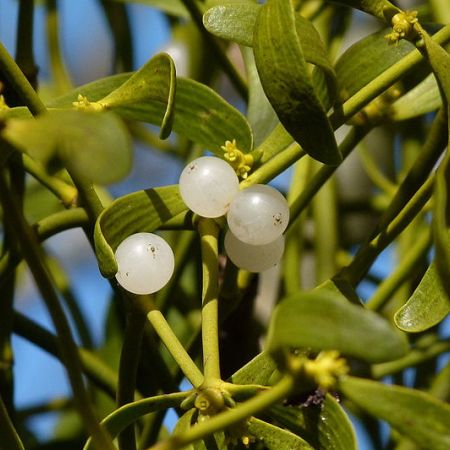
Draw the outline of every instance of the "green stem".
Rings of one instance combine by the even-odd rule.
[[[77,198],[78,192],[76,188],[55,176],[49,175],[43,165],[36,161],[26,154],[23,154],[23,161],[24,169],[37,180],[57,196],[67,208],[75,204]]]
[[[422,209],[432,195],[433,185],[435,176],[431,176],[422,186],[390,224],[379,234],[375,238],[361,246],[351,263],[340,271],[336,276],[337,279],[344,278],[353,286],[357,285],[368,271],[370,267],[381,252],[409,225],[412,220]]]
[[[57,4],[56,0],[46,0],[46,31],[51,71],[56,87],[57,93],[62,94],[71,90],[73,86],[69,75],[63,60],[59,36],[59,29],[60,25]]]
[[[186,230],[178,234],[178,238],[176,242],[176,247],[174,248],[175,262],[175,270],[168,284],[156,294],[155,302],[158,309],[164,312],[169,306],[169,301],[172,295],[174,295],[175,291],[178,286],[180,278],[187,266],[188,261],[192,255],[192,249],[196,233]]]
[[[19,5],[19,12],[16,43],[17,41],[16,55],[15,59],[18,65],[34,88],[37,84],[37,67],[35,61],[33,48],[34,14],[34,0],[20,0]]]
[[[14,450],[25,450],[25,448],[10,418],[7,410],[3,401],[2,397],[0,395],[0,428],[1,444],[3,449]]]
[[[396,185],[392,182],[382,173],[380,169],[375,162],[365,145],[361,143],[358,148],[358,152],[365,171],[367,175],[375,186],[382,190],[386,195],[392,196],[396,191]]]
[[[248,93],[248,89],[246,83],[227,56],[219,41],[206,30],[203,24],[203,14],[195,0],[181,0],[190,14],[194,22],[217,58],[222,67],[239,94],[245,99],[247,99]]]
[[[202,263],[202,341],[205,384],[213,383],[216,380],[220,380],[219,339],[218,312],[219,307],[218,300],[218,240],[219,228],[215,221],[211,219],[200,218],[198,225],[201,241]]]
[[[345,102],[340,108],[335,110],[330,116],[330,120],[334,129],[339,127],[365,106],[372,100],[408,73],[411,73],[422,60],[423,58],[420,52],[416,48],[399,61],[387,69],[381,74],[371,81]],[[433,40],[442,45],[450,42],[450,24],[448,24],[432,36]]]
[[[99,357],[90,351],[82,348],[78,348],[78,353],[81,363],[83,371],[90,380],[112,398],[115,398],[117,386],[117,376],[115,371],[104,363]],[[43,350],[61,360],[57,337],[27,317],[15,311],[14,316],[14,332]]]
[[[301,279],[300,275],[301,269],[301,254],[303,247],[303,220],[300,218],[297,225],[286,238],[286,246],[283,258],[283,272],[284,288],[287,295],[292,294],[301,289]],[[289,204],[307,187],[311,177],[312,160],[309,158],[304,158],[296,163],[292,177],[291,184],[287,198]]]
[[[120,359],[117,394],[116,399],[117,407],[121,407],[125,404],[133,402],[136,385],[136,380],[139,363],[141,345],[146,321],[145,315],[137,308],[133,305],[133,298],[130,298],[127,305],[129,309],[127,313],[126,323]],[[119,450],[136,450],[136,441],[135,428],[133,424],[123,430],[118,436]]]
[[[297,143],[293,143],[268,161],[262,166],[253,172],[244,180],[240,184],[241,189],[244,189],[254,184],[262,183],[266,183],[291,166],[295,162],[299,160],[307,154],[302,149]]]
[[[136,422],[144,416],[153,412],[178,407],[182,402],[191,392],[187,391],[188,392],[178,392],[150,397],[125,405],[109,414],[101,423],[104,428],[115,434],[119,432],[124,428],[133,423]],[[82,450],[94,450],[91,439],[88,440]]]
[[[82,346],[89,349],[93,348],[93,340],[83,312],[80,307],[78,302],[71,288],[69,279],[59,261],[54,258],[47,256],[46,260],[53,280],[58,291],[62,293],[62,298],[73,322]]]
[[[312,208],[314,223],[314,240],[315,256],[316,278],[316,283],[319,284],[331,277],[336,272],[336,262],[335,258],[338,250],[338,231],[335,181],[333,177],[318,192],[312,202]],[[315,162],[315,167],[319,164]]]
[[[336,166],[323,166],[313,177],[302,192],[292,201],[290,208],[290,221],[289,228],[293,227],[302,211],[308,206],[311,200],[330,177],[333,175],[337,168]],[[344,159],[348,156],[360,141],[368,134],[372,127],[353,127],[349,132],[339,147],[341,153]]]
[[[395,374],[407,368],[419,365],[439,355],[450,351],[450,340],[437,340],[424,348],[416,348],[412,350],[405,356],[395,361],[377,364],[372,366],[372,376],[377,379],[380,379],[389,375]]]
[[[391,275],[382,282],[374,294],[369,300],[366,305],[367,308],[374,310],[380,310],[389,300],[399,286],[411,277],[411,272],[418,263],[425,255],[431,243],[431,233],[429,229],[425,229],[421,234],[415,243],[405,255],[401,262],[391,274]]]
[[[158,335],[186,377],[194,387],[199,387],[203,382],[203,375],[193,361],[176,336],[160,311],[154,309],[148,313],[147,318]]]
[[[434,120],[425,142],[416,160],[397,190],[396,194],[385,211],[376,228],[373,234],[373,237],[386,227],[395,217],[423,184],[448,143],[447,120],[447,116],[445,108],[441,108]]]
[[[33,115],[41,114],[46,112],[46,108],[41,100],[24,74],[6,49],[2,43],[0,43],[0,71],[6,78],[15,91],[19,95],[23,102],[30,110]]]
[[[61,306],[44,261],[39,245],[31,228],[26,221],[14,198],[13,192],[9,190],[4,173],[0,173],[0,200],[4,211],[8,211],[8,216],[17,241],[21,244],[22,250],[37,286],[43,298],[50,313],[58,335],[61,355],[67,370],[72,389],[74,394],[76,405],[87,429],[92,436],[99,448],[113,450],[114,446],[110,438],[101,428],[97,422],[91,403],[84,386],[81,374],[81,367],[76,346],[73,340],[70,328]]]
[[[252,398],[236,407],[219,414],[204,422],[200,423],[193,427],[183,434],[176,434],[167,440],[152,447],[151,450],[176,450],[184,447],[208,436],[216,432],[227,428],[234,424],[241,422],[255,414],[262,411],[277,402],[288,396],[294,386],[294,380],[290,375],[285,375],[277,384],[270,389]]]
[[[52,214],[44,218],[32,226],[36,233],[37,238],[41,242],[58,233],[70,229],[80,227],[87,223],[88,218],[84,209],[80,208],[75,208],[73,209],[67,210]],[[9,249],[3,253],[0,259],[0,287],[3,282],[21,261],[23,256]]]

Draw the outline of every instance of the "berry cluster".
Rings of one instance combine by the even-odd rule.
[[[239,181],[232,167],[222,159],[214,157],[201,157],[188,164],[181,174],[179,183],[181,196],[188,207],[195,213],[203,217],[216,218],[226,214],[229,229],[225,237],[225,249],[230,259],[239,267],[254,272],[260,272],[273,266],[280,260],[284,250],[284,238],[283,233],[288,225],[289,217],[289,209],[285,198],[274,188],[264,185],[255,185],[239,192]]]
[[[284,250],[284,232],[289,222],[289,209],[285,198],[274,188],[264,185],[255,185],[239,192],[239,179],[232,167],[222,159],[214,157],[200,157],[187,165],[180,176],[179,184],[181,196],[188,207],[195,213],[203,217],[216,218],[226,214],[229,228],[225,236],[224,244],[227,255],[237,266],[252,272],[260,272],[268,269],[279,262]],[[118,247],[115,253],[118,266],[117,281],[123,288],[135,294],[148,294],[156,292],[166,285],[174,272],[174,253],[165,240],[159,236],[151,233],[136,233],[125,239]]]

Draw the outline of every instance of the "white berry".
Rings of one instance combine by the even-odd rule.
[[[277,264],[280,261],[284,251],[285,241],[284,235],[279,236],[276,240],[264,245],[252,245],[244,243],[236,238],[231,231],[227,231],[224,242],[225,249],[228,256],[237,267],[253,272],[261,272],[271,268]]]
[[[189,208],[195,213],[201,216],[211,218],[223,216],[227,212],[230,203],[234,196],[238,193],[239,187],[239,180],[233,169],[228,163],[221,159],[216,157],[200,157],[187,165],[181,174],[179,182],[180,192],[183,200]]]
[[[231,203],[227,216],[228,225],[233,234],[241,241],[253,245],[261,245],[270,243],[279,237],[285,230],[289,221],[289,208],[286,200],[280,192],[270,186],[257,184],[241,191],[235,196]]]
[[[142,295],[156,292],[166,285],[173,273],[174,269],[174,255],[172,249],[164,239],[157,235],[150,233],[137,233],[130,236],[120,243],[115,253],[118,266],[118,271],[116,275],[117,282],[125,289],[133,293]]]

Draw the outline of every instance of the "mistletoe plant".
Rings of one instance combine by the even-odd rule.
[[[448,152],[450,84],[450,3],[446,0],[425,0],[410,12],[386,0],[140,0],[167,14],[174,40],[188,49],[190,77],[177,76],[175,63],[167,53],[156,54],[138,71],[130,72],[133,48],[126,1],[100,1],[114,38],[116,74],[73,89],[60,52],[58,32],[59,2],[45,0],[53,96],[40,95],[32,47],[33,0],[20,0],[15,60],[0,44],[1,103],[0,162],[0,197],[3,223],[0,268],[0,448],[5,450],[40,449],[145,449],[172,450],[184,448],[348,449],[358,448],[349,413],[360,418],[375,448],[449,450],[450,444],[450,365],[440,357],[450,351],[450,341],[438,329],[450,310],[450,157]],[[101,274],[110,281],[112,292],[105,342],[100,348],[92,347],[89,329],[58,262],[50,259],[41,242],[70,228],[82,228],[96,256]],[[64,364],[72,390],[71,399],[19,411],[14,406],[11,335],[16,333],[53,355]],[[132,192],[113,201],[104,187],[128,175],[133,138],[185,161],[179,184]],[[53,334],[15,310],[15,294],[23,262],[28,266],[57,331]],[[266,324],[254,308],[261,271],[278,264],[276,304]],[[59,436],[39,444],[27,426],[26,418],[51,410],[60,412]],[[365,174],[373,187],[354,200],[341,195],[338,182],[352,153],[362,164],[344,176],[348,181]],[[342,53],[356,8],[376,18],[377,32],[365,34]],[[387,278],[379,280],[372,268],[380,253],[391,245],[397,264]],[[283,194],[266,184],[292,166],[290,189]],[[180,417],[172,434],[165,429],[163,417],[171,407]],[[356,292],[362,281],[373,283],[373,294],[363,302]],[[38,192],[43,207],[35,222],[31,206]],[[314,275],[305,275],[305,261],[313,255]],[[235,87],[231,96],[220,90],[225,78]],[[77,346],[68,323],[71,315],[81,344]],[[391,432],[380,432],[380,420],[389,423]],[[364,220],[350,227],[348,219],[356,215]],[[185,391],[178,388],[184,378],[192,386]],[[243,105],[237,110],[224,97]],[[343,128],[345,136],[336,140],[336,131]],[[375,134],[382,137],[371,152]]]

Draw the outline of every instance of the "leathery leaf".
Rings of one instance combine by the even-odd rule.
[[[313,446],[317,450],[357,450],[355,431],[351,422],[344,410],[335,398],[328,393],[320,400],[320,394],[315,393],[316,398],[315,401],[297,406],[285,406],[277,405],[269,409],[269,416],[294,433],[301,436]]]
[[[450,448],[450,406],[430,395],[421,391],[398,386],[390,386],[370,380],[347,376],[340,379],[339,390],[350,400],[370,414],[387,422],[401,434],[411,439],[423,449],[444,450]]]
[[[417,287],[405,305],[400,308],[395,314],[394,319],[397,326],[401,329],[408,332],[420,332],[428,329],[442,321],[450,312],[450,301],[444,289],[440,278],[437,272],[435,262],[428,269]]]
[[[326,164],[338,165],[342,159],[337,146],[332,129],[325,110],[314,89],[302,48],[296,29],[294,9],[291,1],[277,0],[269,0],[260,9],[256,22],[253,39],[253,45],[256,65],[259,73],[262,86],[278,117],[285,128],[310,156]]]
[[[271,352],[275,352],[282,348],[307,348],[315,351],[335,349],[346,355],[371,363],[394,360],[404,355],[408,348],[405,338],[381,316],[360,306],[350,303],[342,294],[334,293],[326,288],[315,291],[307,292],[300,292],[280,302],[272,316],[267,341],[267,349]]]
[[[108,109],[126,105],[131,105],[143,102],[155,102],[160,103],[165,110],[161,123],[160,139],[166,139],[170,134],[174,117],[174,106],[176,87],[176,77],[175,66],[171,57],[165,53],[161,53],[156,55],[150,60],[139,70],[135,73],[124,83],[99,101],[103,105]]]
[[[124,429],[128,426],[134,423],[143,416],[152,412],[173,407],[177,407],[185,399],[187,394],[184,391],[179,393],[167,394],[148,398],[124,405],[111,413],[101,422],[102,426],[108,431],[112,438],[114,438]],[[94,450],[94,445],[91,439],[89,439],[83,448],[83,450]]]
[[[220,147],[228,140],[236,139],[238,147],[244,152],[251,151],[253,144],[253,139],[250,127],[244,116],[210,88],[193,80],[187,78],[177,77],[177,86],[175,96],[175,105],[172,129],[177,133],[191,140],[201,146],[221,156],[223,152]],[[130,78],[133,74],[127,73],[104,78],[80,87],[69,93],[50,102],[47,106],[55,108],[72,108],[72,103],[76,101],[79,95],[83,95],[91,102],[97,102],[108,96],[108,94],[117,89]],[[160,126],[166,112],[166,104],[156,101],[147,101],[133,104],[119,105],[110,108],[126,119],[148,122]]]
[[[225,39],[231,40],[245,46],[252,47],[254,30],[261,5],[250,1],[238,1],[230,3],[226,3],[214,6],[206,11],[203,17],[204,26],[213,34]],[[332,106],[336,93],[336,82],[334,70],[328,58],[327,52],[319,34],[312,23],[295,11],[295,29],[306,61],[316,66],[312,80],[315,89],[326,109]]]
[[[165,222],[185,210],[186,206],[180,196],[178,185],[174,185],[138,191],[119,198],[103,211],[97,220],[94,233],[95,249],[101,273],[106,277],[113,277],[117,272],[117,264],[114,253],[118,245],[129,235],[139,232],[151,232],[157,229]]]

